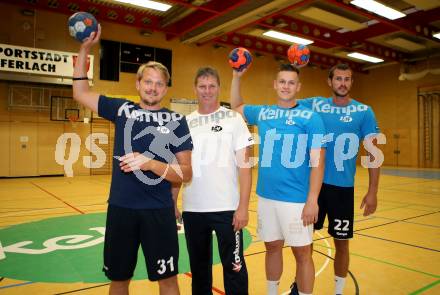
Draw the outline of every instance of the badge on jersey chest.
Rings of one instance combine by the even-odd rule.
[[[352,121],[354,119],[350,116],[346,115],[347,116],[342,116],[340,117],[340,121],[343,122],[348,123]]]
[[[215,125],[211,127],[211,131],[214,132],[219,132],[223,130],[223,128],[219,125]]]

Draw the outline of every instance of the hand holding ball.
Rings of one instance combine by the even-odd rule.
[[[236,48],[231,51],[228,57],[230,66],[235,70],[240,72],[250,66],[252,62],[252,56],[250,52],[246,49],[242,47],[238,47],[240,48]]]
[[[98,23],[96,19],[92,14],[85,12],[77,12],[70,17],[68,21],[69,31],[70,35],[79,41],[83,43],[85,39],[89,37],[92,32],[98,32]]]

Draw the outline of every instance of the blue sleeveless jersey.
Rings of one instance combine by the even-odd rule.
[[[310,149],[325,147],[324,139],[325,130],[321,117],[303,106],[298,105],[293,108],[281,108],[275,105],[261,105],[257,106],[247,105],[244,108],[244,116],[248,123],[257,126],[260,139],[259,154],[259,164],[257,188],[257,194],[262,197],[275,200],[298,203],[306,203],[309,188],[310,164]]]
[[[376,119],[371,107],[352,99],[348,105],[343,107],[338,106],[333,103],[332,98],[316,97],[304,99],[298,100],[298,103],[310,109],[319,114],[323,121],[327,132],[326,139],[327,144],[326,163],[324,177],[324,183],[344,187],[353,187],[356,170],[356,161],[359,149],[359,146],[364,138],[380,133]]]

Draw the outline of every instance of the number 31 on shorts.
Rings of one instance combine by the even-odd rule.
[[[334,230],[337,231],[349,231],[350,220],[346,220],[334,219],[334,220],[336,224],[334,227]]]
[[[174,259],[172,255],[167,261],[164,259],[159,259],[157,262],[157,263],[159,266],[157,273],[161,275],[165,273],[167,270],[167,264],[169,268],[170,273],[174,271]]]

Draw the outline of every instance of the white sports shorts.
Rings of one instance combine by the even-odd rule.
[[[257,231],[259,238],[265,242],[270,242],[280,240],[284,240],[286,245],[293,247],[299,247],[309,245],[313,242],[313,225],[304,226],[301,217],[302,211],[304,207],[305,203],[293,203],[274,200],[261,197],[258,197],[258,222]]]

